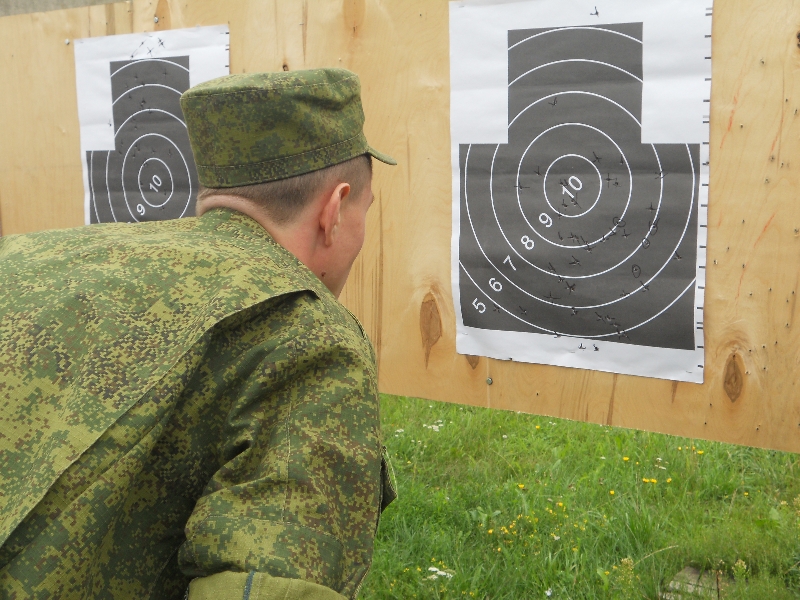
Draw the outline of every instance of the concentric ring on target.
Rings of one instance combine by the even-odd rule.
[[[640,293],[640,289],[636,289],[623,298],[616,298],[608,302],[584,306],[556,303],[531,293],[519,286],[494,264],[487,254],[477,235],[469,206],[469,197],[466,184],[471,144],[468,148],[464,171],[464,192],[467,215],[473,235],[480,251],[486,260],[499,275],[514,287],[527,296],[542,303],[558,308],[577,308],[582,310],[602,308],[618,303]],[[693,161],[688,145],[686,145],[689,160],[692,165],[692,196],[686,222],[680,237],[672,252],[677,251],[685,236],[690,222],[695,198],[696,175],[694,170]],[[492,299],[502,310],[517,319],[535,328],[552,333],[569,337],[588,337],[583,335],[563,333],[547,330],[529,321],[511,313],[499,303]],[[510,243],[498,221],[501,234],[517,256],[529,265],[541,272],[550,275],[547,271],[531,263],[522,257]],[[672,259],[673,254],[669,254],[668,258],[653,276],[645,282],[646,285],[652,282],[666,267]],[[623,261],[611,269],[593,275],[583,276],[571,276],[570,279],[580,279],[602,275],[619,266]],[[478,289],[491,300],[491,296],[480,287],[462,264],[461,266]],[[490,180],[489,189],[492,200],[492,208],[495,212],[492,188],[492,170],[490,170]],[[590,337],[612,337],[613,333]],[[492,166],[500,144],[495,147]],[[643,325],[650,320],[640,323],[636,327]],[[682,297],[686,290],[677,297]],[[687,289],[695,283],[693,281]],[[629,326],[626,330],[633,329]]]
[[[190,203],[192,191],[190,171],[187,161],[177,144],[169,138],[159,133],[152,132],[144,134],[140,136],[130,144],[124,155],[120,174],[120,178],[124,180],[126,169],[126,165],[131,152],[142,139],[149,137],[155,137],[167,141],[177,152],[182,161],[185,168],[189,185],[189,189],[186,198],[186,203],[180,215],[182,217],[185,213]],[[146,209],[142,203],[137,202],[135,208],[133,208],[125,185],[121,185],[126,205],[131,216],[134,220],[138,222],[140,217],[144,216]],[[141,171],[141,166],[136,175],[138,180],[138,175]],[[170,169],[170,179],[172,179],[172,174]],[[161,206],[166,205],[165,201]],[[142,199],[146,201],[143,195]]]
[[[144,161],[140,167],[138,175],[139,190],[145,202],[150,206],[154,208],[159,208],[165,205],[171,199],[174,192],[174,181],[169,167],[164,161],[157,157],[151,157]],[[162,189],[162,185],[166,189],[165,181],[169,183],[169,193],[164,200],[159,203],[150,201],[155,194],[165,195]],[[155,163],[157,168],[152,168]]]
[[[585,215],[591,211],[597,204],[602,194],[602,176],[594,163],[584,156],[576,154],[566,154],[557,158],[548,166],[543,179],[543,190],[545,199],[550,208],[555,212],[566,218],[577,218]],[[580,213],[572,215],[566,213],[555,208],[548,197],[547,188],[548,178],[552,169],[557,163],[571,158],[579,159],[586,162],[594,169],[597,175],[598,192],[594,201],[589,208]],[[583,191],[584,182],[575,175],[571,175],[566,181],[560,183],[565,193],[574,199],[577,193]]]

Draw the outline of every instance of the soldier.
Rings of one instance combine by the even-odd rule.
[[[365,140],[358,77],[340,68],[271,74],[231,75],[192,88],[180,98],[202,186],[196,218],[137,224],[111,224],[9,237],[0,240],[0,534],[0,598],[43,598],[338,599],[356,597],[368,569],[380,511],[395,497],[382,458],[374,351],[358,322],[337,299],[363,242],[366,213],[371,203],[371,156],[391,165],[395,161],[371,148]]]

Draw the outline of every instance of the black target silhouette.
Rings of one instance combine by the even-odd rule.
[[[642,62],[642,24],[633,24],[509,31],[509,121],[507,145],[469,144],[460,146],[461,230],[459,245],[461,309],[464,325],[485,329],[532,332],[678,349],[695,349],[694,294],[699,178],[699,145],[649,145],[641,142]]]
[[[110,62],[110,71],[113,107],[113,122],[108,123],[115,133],[115,151],[88,151],[86,156],[90,183],[90,219],[92,223],[149,221],[170,219],[193,215],[197,188],[196,170],[179,101],[180,95],[189,88],[189,56]]]

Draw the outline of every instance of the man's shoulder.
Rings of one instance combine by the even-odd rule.
[[[191,290],[219,289],[219,295],[236,294],[249,290],[264,298],[307,289],[319,294],[320,284],[310,271],[279,245],[254,220],[233,211],[214,211],[211,215],[166,221],[129,224],[100,224],[70,229],[39,232],[0,239],[0,272],[9,271],[21,279],[27,277],[59,279],[68,272],[87,281],[95,281],[101,287],[126,281],[136,282],[137,294],[147,295],[145,291],[171,287],[200,303],[215,297],[198,293],[192,294]]]
[[[317,291],[306,289],[299,291],[271,298],[259,305],[233,316],[219,326],[226,327],[248,326],[249,323],[275,331],[289,332],[294,344],[305,348],[334,346],[351,349],[363,355],[368,360],[374,360],[374,351],[370,341],[361,323],[350,310],[342,304],[326,289]]]

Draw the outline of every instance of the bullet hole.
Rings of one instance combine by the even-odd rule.
[[[283,71],[289,71],[289,67],[288,64],[284,63],[282,66]]]

